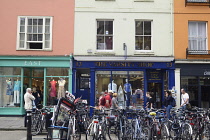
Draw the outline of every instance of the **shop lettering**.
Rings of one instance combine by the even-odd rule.
[[[98,67],[105,67],[109,66],[114,67],[153,67],[154,63],[153,63],[147,62],[149,63],[145,62],[138,63],[136,64],[137,63],[127,62],[95,62],[95,66]]]
[[[41,65],[41,61],[25,61],[24,64],[26,66],[40,66]]]

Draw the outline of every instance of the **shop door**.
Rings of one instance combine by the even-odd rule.
[[[39,93],[40,95],[40,100],[39,98],[41,105],[43,102],[43,98],[44,82],[44,68],[24,68],[24,78],[23,89],[24,93],[26,92],[26,88],[31,88],[35,93],[35,91]]]
[[[204,108],[209,108],[210,106],[210,86],[201,86],[201,107]]]
[[[154,99],[156,104],[156,108],[161,108],[162,106],[162,96],[163,98],[162,91],[162,83],[148,83],[148,92],[151,92],[152,96]]]

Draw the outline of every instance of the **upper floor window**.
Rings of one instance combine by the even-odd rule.
[[[206,46],[207,42],[207,38],[206,27],[206,22],[188,22],[188,40],[189,50],[206,50],[207,44]]]
[[[135,50],[151,50],[151,40],[152,36],[151,31],[151,21],[135,21]]]
[[[96,36],[97,42],[97,50],[113,50],[113,20],[97,20],[97,38]]]
[[[52,36],[52,17],[19,17],[18,38],[17,49],[20,50],[51,50]]]

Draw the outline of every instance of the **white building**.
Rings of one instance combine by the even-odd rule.
[[[171,89],[174,85],[174,77],[173,28],[173,0],[75,0],[75,13],[74,48],[74,72],[76,78],[75,81],[74,92],[84,96],[85,93],[79,89],[85,89],[90,88],[90,94],[84,97],[89,99],[94,98],[90,102],[95,100],[97,92],[101,92],[107,90],[107,85],[113,80],[117,83],[118,88],[125,83],[125,79],[129,79],[133,89],[141,88],[144,92],[149,91],[153,92],[157,102],[161,103],[157,105],[160,106],[163,99],[163,93],[164,89]],[[91,78],[90,85],[85,88],[80,85],[83,80],[85,74],[87,79]]]

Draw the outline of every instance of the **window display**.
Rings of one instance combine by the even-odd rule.
[[[137,97],[136,102],[136,106],[140,106],[142,105],[142,101],[140,101],[140,97],[141,95],[141,100],[143,99],[144,81],[143,76],[144,78],[144,72],[142,71],[97,71],[96,74],[96,81],[95,79],[96,84],[96,98],[100,96],[97,96],[97,95],[101,93],[105,93],[110,90],[117,93],[118,95],[118,105],[121,107],[125,107],[126,103],[124,102],[127,101],[127,106],[130,106],[132,99],[131,97],[132,93],[135,93],[135,90],[138,89],[142,91],[142,95],[138,94],[140,92],[137,92],[136,97]]]
[[[5,67],[0,67],[0,92],[1,90],[0,99],[0,107],[16,107],[16,106],[18,102],[18,106],[20,102],[20,97],[21,99],[19,92],[20,94],[20,82],[17,81],[17,79],[19,79],[21,72],[21,68]]]

